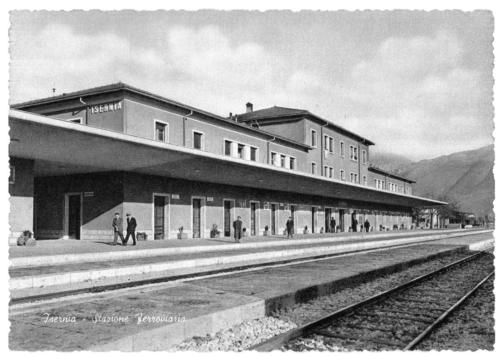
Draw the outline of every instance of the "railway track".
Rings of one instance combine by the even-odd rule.
[[[486,251],[482,251],[466,257],[379,294],[336,311],[307,324],[274,337],[250,348],[259,351],[270,351],[274,349],[294,349],[309,338],[314,339],[321,338],[325,344],[344,350],[410,350],[421,342],[470,296],[482,285],[494,275],[493,256]]]

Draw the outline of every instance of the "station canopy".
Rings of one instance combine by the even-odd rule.
[[[128,171],[144,174],[262,189],[272,190],[333,198],[407,207],[418,207],[442,205],[447,203],[426,198],[379,190],[371,187],[334,180],[305,173],[272,166],[178,146],[117,132],[87,126],[12,109],[9,113],[10,135],[9,156],[35,160],[34,173],[35,177],[114,171]]]

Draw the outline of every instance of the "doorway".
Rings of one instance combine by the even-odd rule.
[[[335,231],[331,231],[331,228],[330,223],[331,225],[332,209],[330,208],[325,208],[325,232],[333,232]]]
[[[339,209],[339,220],[338,224],[340,232],[344,232],[345,230],[345,220],[344,222],[345,210],[343,209]]]
[[[81,193],[71,193],[67,195],[67,234],[71,240],[72,239],[80,240],[81,236],[81,231],[82,209],[82,198]]]
[[[223,215],[224,223],[224,236],[229,237],[231,236],[231,220],[232,222],[231,213],[231,209],[232,205],[230,200],[224,200],[223,204],[224,206],[224,211]]]
[[[251,235],[253,236],[257,235],[256,219],[257,203],[253,202],[251,202],[250,205],[250,217]]]
[[[166,235],[166,209],[165,209],[167,201],[166,196],[162,195],[154,195],[154,240],[161,240],[165,239]]]
[[[295,218],[296,206],[292,205],[290,207],[290,211],[293,224],[294,228],[293,230],[294,234],[296,230],[295,224],[296,220]]]
[[[192,210],[193,222],[192,220],[193,228],[193,238],[201,238],[201,199],[197,198],[193,198],[192,201]]]
[[[276,235],[276,218],[277,204],[271,204],[271,233],[272,235]]]
[[[312,207],[311,210],[311,215],[312,219],[311,224],[311,233],[315,233],[316,223],[315,225],[316,219],[316,211],[317,211],[315,207]]]

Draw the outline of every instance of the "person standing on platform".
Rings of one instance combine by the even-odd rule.
[[[118,212],[116,212],[112,224],[114,235],[113,247],[117,244],[118,235],[120,238],[123,246],[125,243],[123,235],[123,221]]]
[[[127,224],[127,233],[124,244],[125,245],[127,244],[130,236],[132,236],[134,247],[136,244],[136,236],[135,232],[137,225],[136,219],[129,213],[126,214]]]
[[[370,224],[368,220],[369,219],[366,219],[364,225],[366,233],[367,232],[369,232],[370,228]]]
[[[242,230],[242,225],[241,216],[239,216],[236,218],[238,219],[233,222],[234,234],[235,242],[239,243],[241,238]]]
[[[336,221],[334,217],[332,215],[330,222],[330,231],[334,233],[336,232]]]
[[[291,216],[290,216],[287,221],[286,224],[287,238],[293,238],[294,226],[294,222]]]

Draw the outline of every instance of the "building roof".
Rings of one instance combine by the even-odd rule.
[[[389,177],[390,177],[401,180],[411,183],[415,183],[417,182],[406,177],[401,176],[387,171],[381,169],[381,168],[371,165],[370,165],[368,169],[373,172],[385,175]]]
[[[233,120],[178,102],[155,94],[129,85],[125,83],[120,82],[111,84],[68,93],[64,93],[59,95],[10,105],[13,109],[26,110],[33,107],[65,101],[71,99],[76,99],[88,96],[115,92],[120,90],[136,94],[140,96],[145,97],[164,103],[186,109],[211,118],[252,131],[257,134],[262,135],[280,142],[290,144],[303,149],[311,149],[311,146],[305,144],[291,139],[267,132]]]
[[[364,143],[368,145],[374,145],[373,142],[344,128],[314,114],[307,110],[275,106],[272,107],[258,110],[242,114],[238,114],[238,121],[244,122],[248,123],[255,120],[258,121],[263,120],[268,121],[273,121],[285,118],[298,118],[306,116],[314,119],[322,123],[335,130]]]

